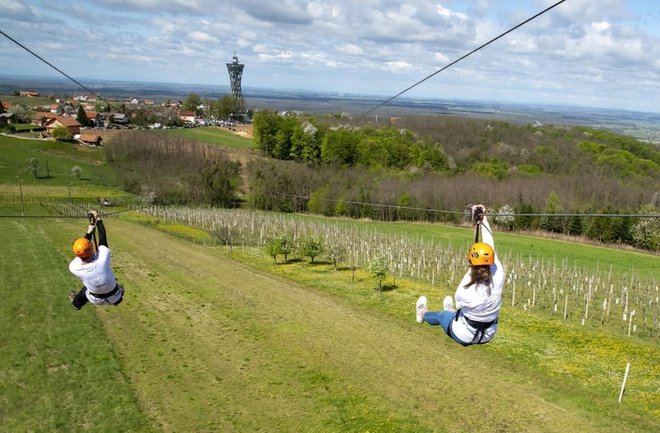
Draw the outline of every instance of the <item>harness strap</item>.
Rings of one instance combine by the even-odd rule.
[[[116,284],[115,288],[111,291],[106,293],[100,294],[92,292],[88,290],[90,294],[97,298],[101,299],[105,299],[109,298],[113,296],[118,292],[120,288],[120,284]]]
[[[484,332],[492,326],[498,322],[498,319],[488,322],[483,322],[475,321],[469,318],[463,314],[462,316],[465,320],[467,324],[475,329],[475,333],[471,342],[464,345],[480,344],[484,336]],[[458,320],[461,315],[461,310],[463,309],[458,309],[455,316],[454,321],[458,321]]]

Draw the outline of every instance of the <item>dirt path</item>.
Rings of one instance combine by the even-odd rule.
[[[433,329],[391,319],[353,306],[321,292],[254,271],[225,257],[212,248],[188,243],[135,224],[112,220],[109,224],[118,275],[127,288],[127,298],[121,308],[98,311],[125,365],[125,372],[149,416],[158,421],[164,431],[266,431],[327,432],[346,431],[436,431],[576,432],[604,431],[593,426],[582,414],[568,411],[546,400],[522,378],[508,377],[508,372],[487,363],[477,350],[450,345]]]

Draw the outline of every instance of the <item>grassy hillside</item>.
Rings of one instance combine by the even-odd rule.
[[[227,130],[216,127],[201,127],[197,128],[171,129],[160,132],[170,135],[178,136],[197,141],[221,145],[232,148],[255,148],[253,139],[247,135],[243,136]]]
[[[405,432],[497,431],[520,432],[652,432],[660,426],[652,411],[659,403],[650,399],[648,409],[629,403],[628,394],[621,405],[616,403],[623,367],[613,366],[610,386],[581,384],[569,373],[548,376],[536,368],[536,360],[505,356],[508,347],[519,343],[522,334],[546,357],[570,365],[571,347],[605,348],[608,340],[588,332],[538,327],[531,317],[507,318],[510,324],[492,345],[467,349],[451,343],[439,330],[414,323],[411,301],[424,288],[412,285],[379,296],[368,277],[360,276],[358,285],[346,282],[349,273],[335,280],[336,288],[312,276],[322,269],[306,266],[310,280],[299,283],[269,273],[289,268],[266,265],[269,260],[246,256],[257,268],[239,263],[227,256],[226,249],[194,244],[133,223],[110,219],[106,222],[116,273],[127,288],[126,302],[116,308],[86,308],[77,313],[67,305],[66,292],[77,284],[66,268],[69,241],[79,234],[83,221],[58,219],[44,225],[41,221],[0,219],[0,276],[4,313],[0,370],[4,397],[0,425],[2,431],[134,431]],[[640,377],[629,377],[630,396],[634,395]],[[631,343],[643,357],[645,343]],[[559,338],[579,344],[552,344]],[[349,290],[364,300],[358,303],[348,294]],[[658,376],[650,364],[648,374]],[[533,331],[542,338],[528,338]],[[476,406],[480,416],[471,415]]]
[[[552,314],[504,305],[498,339],[486,346],[466,348],[455,345],[440,330],[413,322],[414,300],[421,294],[428,295],[433,309],[454,289],[452,281],[430,284],[419,279],[397,278],[394,290],[379,292],[371,274],[342,267],[337,272],[325,261],[314,265],[294,255],[291,264],[274,263],[260,248],[228,248],[215,245],[207,231],[138,215],[139,222],[107,218],[115,272],[127,289],[126,301],[117,308],[86,307],[78,313],[69,306],[65,295],[80,284],[68,273],[69,245],[85,228],[85,218],[53,218],[41,204],[44,198],[92,205],[97,197],[131,198],[108,186],[102,151],[68,144],[24,141],[0,136],[0,310],[4,319],[0,324],[0,431],[271,432],[497,432],[648,432],[660,430],[658,336],[626,335],[626,330],[563,322]],[[518,235],[497,235],[498,248],[511,260],[524,255],[545,264],[562,260],[588,270],[639,281],[657,281],[658,257]],[[346,224],[433,243],[450,244],[460,248],[472,238],[469,229],[426,224],[351,221]],[[45,179],[25,171],[26,160],[35,157],[61,169]],[[626,362],[632,364],[622,404],[617,402]],[[326,218],[289,216],[297,221],[331,222]],[[24,203],[20,201],[16,174],[22,171]],[[81,180],[71,174],[69,164],[83,167]],[[42,215],[43,219],[7,217],[20,214],[24,207],[27,215]],[[197,234],[197,244],[184,239]],[[538,268],[529,267],[529,274],[538,274]],[[633,297],[639,288],[631,283]]]
[[[52,141],[32,140],[11,137],[0,135],[0,183],[9,184],[14,184],[18,182],[17,176],[21,177],[24,184],[31,185],[51,186],[74,185],[94,185],[101,186],[114,184],[115,180],[114,172],[104,162],[103,149],[76,144]],[[29,167],[28,161],[34,158],[37,162],[36,170],[32,171]],[[76,165],[81,169],[78,177],[72,170]]]

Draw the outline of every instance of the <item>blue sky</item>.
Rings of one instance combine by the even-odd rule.
[[[267,1],[257,0],[55,0],[0,0],[0,29],[74,77],[83,80],[113,80],[230,85],[226,65],[235,53],[244,65],[243,88],[295,89],[384,96],[392,96],[557,1],[539,0],[400,0]],[[549,12],[430,79],[404,95],[408,97],[572,105],[660,112],[660,2],[653,0],[567,0]],[[0,75],[58,76],[56,72],[0,34]]]

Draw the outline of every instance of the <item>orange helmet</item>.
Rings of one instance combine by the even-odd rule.
[[[90,258],[93,254],[93,248],[92,244],[89,239],[83,238],[78,238],[74,243],[72,249],[76,256],[82,259],[86,259]]]
[[[473,266],[494,265],[494,258],[495,254],[493,248],[489,244],[481,242],[477,242],[472,245],[469,250],[468,255],[468,259],[471,265]]]

